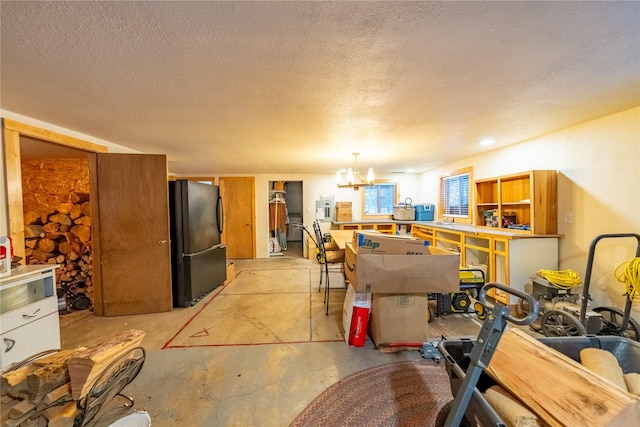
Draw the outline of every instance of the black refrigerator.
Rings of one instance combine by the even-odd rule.
[[[218,186],[186,180],[169,181],[172,275],[173,303],[174,307],[186,307],[194,304],[226,280],[226,247],[221,244],[221,234],[223,230],[223,208]]]

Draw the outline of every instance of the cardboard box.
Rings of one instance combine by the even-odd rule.
[[[428,340],[428,294],[406,294],[372,294],[369,330],[371,338],[378,350],[384,352],[393,352],[408,349],[416,349]]]
[[[373,231],[360,231],[356,230],[353,234],[352,244],[358,254],[384,254],[407,255],[429,255],[429,242],[427,241],[407,236],[401,236],[385,234]]]
[[[336,214],[335,222],[352,222],[352,215],[351,213],[345,214],[339,213],[341,214]]]
[[[284,182],[282,181],[277,181],[273,183],[273,190],[276,191],[284,191]]]
[[[317,248],[315,243],[311,238],[307,238],[307,256],[309,260],[317,261],[317,255],[318,253]]]
[[[428,255],[409,255],[356,253],[352,244],[347,242],[345,252],[345,273],[348,280],[357,292],[369,291],[373,294],[392,293],[446,293],[459,291],[459,272],[460,258],[459,254],[435,247],[428,247]]]
[[[335,220],[338,222],[351,222],[352,220],[352,212],[351,207],[337,207],[336,205],[335,212]]]
[[[335,202],[335,207],[338,208],[347,208],[351,209],[352,207],[352,202]]]
[[[225,286],[235,278],[235,267],[233,262],[227,262],[226,265],[226,279],[224,283]]]
[[[356,293],[353,287],[349,285],[346,292],[343,307],[343,326],[345,342],[350,347],[363,347],[366,341],[371,305],[371,294],[365,293]]]

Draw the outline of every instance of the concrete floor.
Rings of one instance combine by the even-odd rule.
[[[342,338],[341,321],[343,290],[331,290],[330,315],[325,316],[322,293],[318,293],[319,268],[315,262],[302,258],[294,245],[285,256],[266,259],[234,261],[237,278],[228,285],[217,289],[193,307],[174,309],[173,312],[108,318],[92,316],[88,311],[61,316],[62,347],[66,349],[97,344],[131,328],[147,331],[143,344],[146,351],[146,361],[138,377],[125,388],[125,393],[136,399],[134,409],[148,411],[154,427],[172,425],[217,427],[286,426],[321,392],[344,377],[366,368],[396,361],[421,359],[419,351],[383,353],[377,351],[369,340],[364,348],[348,348]],[[477,336],[479,324],[473,316],[446,315],[430,323],[433,337]],[[113,412],[104,416],[102,425],[124,416],[126,412]],[[343,286],[340,274],[331,274],[332,286]]]

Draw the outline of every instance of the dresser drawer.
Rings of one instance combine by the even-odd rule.
[[[3,371],[12,364],[23,360],[33,355],[46,350],[56,350],[60,348],[60,334],[58,314],[56,310],[56,312],[40,318],[17,329],[4,333],[0,335],[0,363]]]
[[[58,317],[57,308],[57,297],[49,297],[11,311],[7,313],[2,314],[1,318],[0,333],[4,333],[42,318],[53,313]]]

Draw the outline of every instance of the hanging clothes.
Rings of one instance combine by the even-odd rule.
[[[286,228],[287,214],[286,207],[286,203],[284,200],[276,198],[269,202],[269,231],[276,231],[285,232]]]

